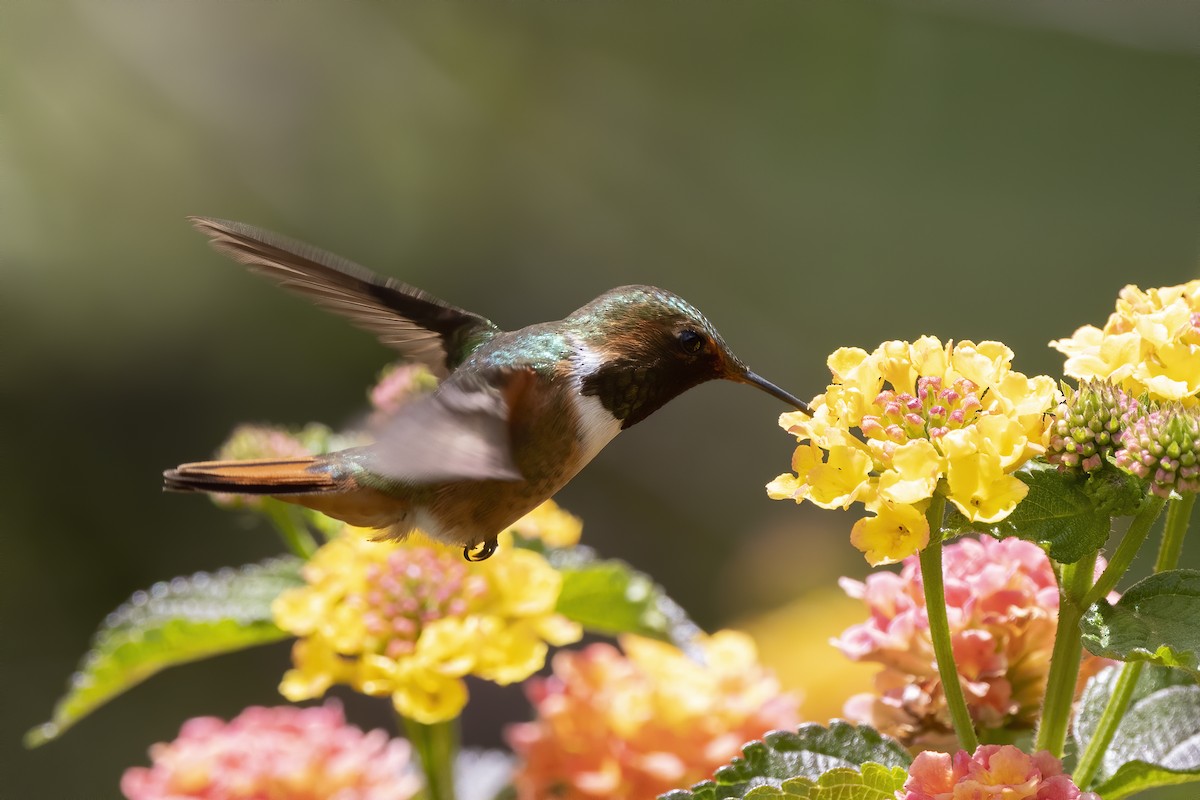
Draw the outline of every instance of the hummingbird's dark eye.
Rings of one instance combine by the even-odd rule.
[[[705,345],[705,337],[700,333],[692,329],[683,329],[678,335],[678,339],[682,348],[687,352],[694,354],[700,352]]]

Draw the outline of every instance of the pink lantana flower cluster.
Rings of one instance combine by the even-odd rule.
[[[340,705],[330,704],[314,707],[251,707],[229,722],[213,717],[199,717],[187,720],[174,742],[154,744],[150,750],[152,766],[129,768],[123,775],[120,788],[128,800],[260,800],[267,798],[298,800],[409,800],[422,786],[410,762],[411,746],[402,739],[391,739],[382,729],[366,733],[346,723]]]
[[[1010,745],[982,745],[972,754],[962,750],[953,755],[928,751],[920,753],[911,764],[901,800],[1101,800],[1095,793],[1081,791],[1068,775],[1063,774],[1061,761],[1045,751],[1029,755]]]
[[[1014,538],[1000,540],[984,537],[950,544],[944,550],[945,589],[954,654],[969,709],[977,725],[986,728],[1029,728],[1035,723],[1044,692],[1057,621],[1059,598],[1055,577],[1047,555],[1036,545]],[[863,582],[842,578],[841,585],[850,596],[863,599],[871,618],[846,630],[834,643],[851,660],[878,662],[885,667],[875,678],[875,692],[851,697],[844,711],[850,719],[868,724],[907,743],[936,748],[950,747],[955,739],[938,674],[929,629],[917,557],[905,559],[900,573],[874,572]],[[1083,672],[1089,676],[1105,662],[1085,658]]]
[[[423,364],[397,362],[385,368],[376,384],[368,391],[368,397],[374,412],[370,421],[374,423],[380,423],[398,411],[415,397],[433,390],[437,384],[437,379]]]
[[[715,768],[729,761],[746,741],[759,738],[769,730],[797,726],[796,698],[782,692],[774,676],[760,665],[752,639],[736,631],[722,631],[697,642],[704,658],[700,663],[670,645],[629,635],[620,639],[624,654],[609,644],[594,644],[578,652],[562,651],[552,658],[553,676],[530,681],[525,687],[538,715],[534,721],[511,726],[506,737],[522,762],[514,778],[518,799],[533,800],[549,797],[572,799],[640,800],[708,777]]]

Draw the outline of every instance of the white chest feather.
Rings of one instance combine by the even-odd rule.
[[[583,377],[599,367],[600,357],[581,343],[577,347],[578,366],[571,394],[571,400],[579,420],[579,439],[581,447],[581,467],[592,460],[621,430],[621,424],[603,404],[597,396],[585,396],[581,393]]]

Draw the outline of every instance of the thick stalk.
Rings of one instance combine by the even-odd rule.
[[[1050,751],[1057,759],[1062,757],[1065,745],[1078,677],[1082,651],[1080,622],[1085,607],[1082,602],[1091,587],[1098,553],[1094,552],[1073,564],[1063,565],[1060,580],[1060,596],[1057,626],[1035,749]]]
[[[1091,739],[1082,754],[1072,775],[1073,780],[1078,787],[1085,788],[1090,784],[1101,764],[1102,759],[1130,703],[1134,689],[1141,674],[1145,662],[1132,662],[1122,665],[1111,694]]]
[[[398,715],[409,740],[420,759],[426,779],[425,796],[430,800],[455,800],[454,776],[454,768],[459,746],[459,722],[457,718],[437,723],[426,724]]]
[[[1084,598],[1081,604],[1081,609],[1085,609],[1108,595],[1127,571],[1163,507],[1165,499],[1154,496],[1147,499],[1146,505],[1134,518],[1104,571]]]
[[[1128,710],[1136,684],[1143,670],[1144,662],[1130,662],[1123,665],[1095,730],[1080,758],[1073,775],[1076,784],[1085,789],[1094,777],[1122,719]],[[1175,569],[1178,563],[1194,504],[1196,495],[1190,494],[1170,501],[1163,537],[1154,568],[1155,573]]]
[[[930,634],[944,696],[961,748],[973,753],[979,745],[962,688],[954,658],[945,597],[942,557],[943,544],[941,527],[946,498],[935,493],[926,514],[930,530],[930,542],[920,554],[920,567]]]
[[[1180,558],[1183,544],[1197,495],[1189,493],[1171,501],[1168,507],[1167,515],[1163,537],[1154,568],[1155,573],[1176,569]]]
[[[286,505],[279,501],[265,497],[262,501],[262,508],[291,552],[307,561],[317,550],[318,546],[308,530],[303,524],[298,522]]]

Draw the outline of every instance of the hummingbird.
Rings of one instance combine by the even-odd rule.
[[[405,404],[383,425],[370,445],[309,457],[186,463],[164,472],[165,490],[263,495],[310,508],[355,526],[380,529],[380,539],[400,539],[415,529],[462,549],[467,560],[484,560],[495,552],[499,533],[559,491],[621,431],[637,424],[689,388],[717,378],[751,385],[808,414],[808,404],[751,371],[731,350],[706,317],[677,294],[645,284],[612,288],[562,319],[505,332],[488,319],[320,249],[245,224],[193,216],[190,221],[221,252],[260,275],[367,330],[409,360],[422,363],[440,379],[436,389]]]

